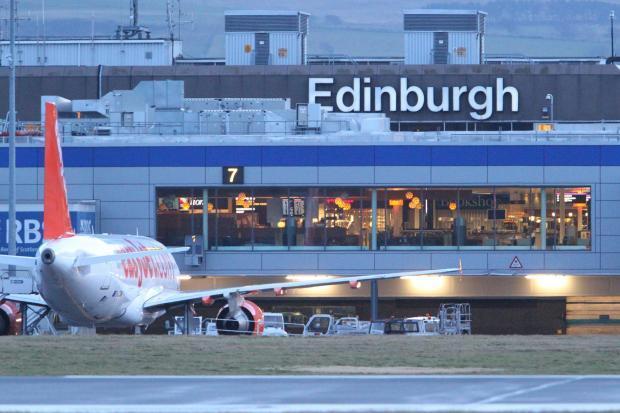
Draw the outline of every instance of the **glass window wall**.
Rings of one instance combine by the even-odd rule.
[[[591,244],[590,209],[591,199],[589,187],[574,187],[570,188],[549,188],[545,190],[547,202],[547,249],[589,249]]]
[[[288,211],[287,214],[295,231],[295,236],[290,245],[294,249],[322,249],[325,244],[325,231],[326,227],[325,214],[326,199],[323,188],[291,188],[284,210]]]
[[[255,188],[253,191],[254,195],[255,221],[253,249],[287,249],[295,237],[295,232],[294,223],[287,219],[288,188]]]
[[[590,220],[590,187],[533,188],[519,187],[463,187],[459,188],[419,187],[370,188],[348,187],[302,187],[280,188],[257,187],[248,188],[157,188],[157,239],[168,245],[183,245],[187,236],[201,236],[203,231],[203,189],[207,194],[208,248],[221,250],[250,249],[278,250],[370,249],[372,244],[372,228],[375,224],[377,249],[397,250],[402,249],[589,249],[591,237]],[[376,223],[372,223],[372,191],[377,193]]]
[[[335,249],[354,249],[368,248],[370,241],[369,237],[370,233],[370,224],[372,212],[370,194],[361,188],[325,188],[324,217],[325,215],[326,246]]]
[[[464,244],[458,244],[464,248],[487,249],[492,249],[496,244],[496,237],[495,233],[497,223],[502,221],[505,211],[498,208],[499,201],[494,188],[465,188],[459,190],[459,197],[458,210],[462,219],[458,221],[463,227],[458,229],[464,233]]]
[[[157,209],[156,214],[157,224],[157,228],[156,236],[157,240],[168,246],[181,246],[186,245],[186,237],[197,236],[202,236],[203,226],[202,216],[203,208],[202,189],[196,188],[161,188],[157,190]]]
[[[409,249],[422,246],[422,230],[424,227],[425,213],[424,202],[424,195],[422,190],[414,191],[410,189],[402,188],[390,188],[384,191],[383,200],[383,205],[379,204],[378,207],[385,207],[384,213],[379,215],[385,216],[385,229],[386,245],[394,249],[403,248]]]
[[[495,199],[497,204],[495,224],[496,239],[498,248],[508,248],[523,249],[540,248],[540,226],[541,222],[540,211],[540,189],[536,188],[528,188],[508,187],[506,188],[496,188],[495,195]]]
[[[245,249],[252,246],[253,232],[255,219],[254,206],[253,204],[254,200],[251,191],[245,190],[223,189],[217,189],[209,198],[216,208],[216,247],[223,249]]]
[[[437,249],[453,249],[459,246],[463,246],[465,242],[466,230],[465,221],[461,213],[459,189],[437,188],[426,188],[423,193],[425,217],[425,225],[421,236],[423,243],[423,247],[427,247]]]

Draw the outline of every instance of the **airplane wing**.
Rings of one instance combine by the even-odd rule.
[[[46,307],[48,306],[44,299],[40,295],[36,294],[8,294],[4,295],[0,295],[0,301],[6,300],[15,302],[20,303],[42,306]]]
[[[78,257],[74,264],[75,267],[78,267],[103,263],[107,262],[133,258],[139,258],[147,256],[152,256],[164,253],[171,253],[171,254],[188,251],[189,247],[174,247],[172,248],[155,249],[142,251],[121,253],[98,256],[84,256]]]
[[[34,257],[22,256],[4,255],[0,255],[0,265],[16,266],[20,267],[31,268],[35,268],[36,258]]]
[[[385,279],[391,279],[403,277],[411,277],[427,275],[438,275],[461,271],[460,268],[443,269],[422,271],[415,271],[392,273],[367,275],[361,276],[337,277],[303,281],[284,282],[263,284],[258,284],[218,289],[181,292],[165,291],[147,300],[144,305],[144,309],[194,302],[206,297],[214,299],[221,298],[226,298],[233,294],[238,294],[243,295],[255,292],[261,292],[314,287],[328,285],[351,283]]]

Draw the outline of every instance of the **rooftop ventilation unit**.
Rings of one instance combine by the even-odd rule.
[[[404,11],[405,53],[405,64],[481,64],[484,51],[484,41],[486,13],[475,10],[443,10],[417,9]]]
[[[308,24],[309,14],[297,11],[255,11],[230,11],[225,13],[226,51],[226,65],[297,65],[306,64]]]

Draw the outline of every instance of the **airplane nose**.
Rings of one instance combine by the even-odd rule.
[[[55,260],[55,255],[54,251],[50,248],[47,248],[41,252],[41,260],[44,264],[49,265],[53,264]]]

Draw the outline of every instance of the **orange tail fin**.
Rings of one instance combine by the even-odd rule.
[[[62,153],[58,137],[57,116],[57,109],[55,104],[47,102],[45,108],[45,164],[44,187],[44,239],[48,240],[66,236],[70,236],[74,234],[71,224],[68,205],[67,194],[63,170]]]

